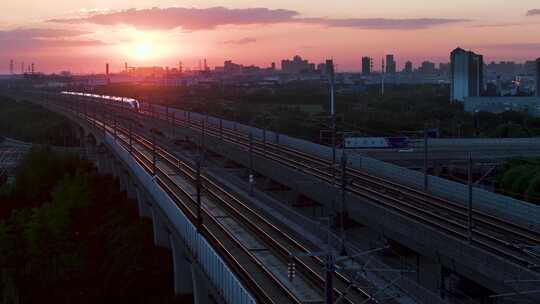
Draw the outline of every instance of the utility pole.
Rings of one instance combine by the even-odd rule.
[[[327,239],[326,265],[325,280],[325,300],[327,304],[333,304],[333,283],[335,264],[335,260],[334,255],[332,251],[330,236],[330,224],[331,220],[328,217],[328,223],[327,230],[328,228]]]
[[[200,152],[197,158],[196,163],[196,186],[197,218],[197,229],[200,233],[202,230],[203,221],[202,216],[201,193],[202,188],[201,181],[201,169],[202,163],[201,165],[203,154],[202,156],[202,152]]]
[[[203,155],[205,152],[205,122],[203,121],[201,121],[201,148]]]
[[[157,166],[156,161],[157,163],[157,157],[156,144],[156,140],[155,135],[152,135],[152,170],[153,176],[156,176]]]
[[[473,240],[472,232],[473,220],[473,186],[472,177],[473,171],[472,173],[473,167],[472,154],[473,153],[469,152],[468,163],[468,238],[469,244],[471,244]]]
[[[424,129],[424,176],[424,189],[426,193],[428,190],[428,143],[428,139],[427,124],[425,124]]]
[[[117,139],[117,119],[116,114],[113,114],[113,131],[115,142]]]
[[[266,120],[267,119],[266,114],[263,117],[263,154],[265,158],[266,156],[266,131],[267,127]]]
[[[341,161],[342,172],[341,189],[341,196],[342,194],[341,201],[340,211],[341,245],[341,255],[346,255],[345,240],[346,237],[345,232],[345,222],[346,206],[345,208],[346,200],[347,174],[347,155],[343,149]]]
[[[171,123],[173,137],[177,134],[175,134],[176,132],[176,126],[175,128],[176,124],[175,113],[174,111],[172,112]]]
[[[220,122],[219,129],[220,140],[223,141],[223,120],[224,119],[220,118]]]
[[[107,114],[104,110],[102,113],[102,126],[104,135],[106,136],[106,116]]]
[[[129,121],[129,151],[131,155],[133,153],[132,138],[132,123],[133,122]]]
[[[331,118],[332,140],[332,165],[333,183],[335,180],[335,169],[334,167],[336,163],[336,121],[335,112],[334,79],[334,73],[335,75],[334,65],[332,60],[326,60],[326,66],[328,77],[329,84],[330,88],[330,112]]]
[[[254,181],[253,168],[253,137],[252,133],[249,133],[249,159],[250,163],[249,174],[250,194],[250,196],[253,196]]]
[[[203,120],[201,123],[201,140],[199,148],[199,154],[196,161],[196,175],[197,173],[196,182],[197,204],[197,228],[199,232],[202,231],[203,220],[202,217],[202,213],[201,194],[202,188],[201,169],[204,158],[205,150],[204,152],[204,147],[205,125]]]

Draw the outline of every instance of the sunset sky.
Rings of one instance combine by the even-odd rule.
[[[375,1],[341,0],[328,1],[314,0],[274,0],[270,1],[240,0],[219,1],[203,0],[194,1],[92,0],[57,0],[39,1],[0,1],[0,75],[9,72],[9,59],[16,61],[15,70],[20,71],[20,61],[35,62],[37,71],[52,72],[67,70],[77,73],[103,72],[105,62],[109,62],[113,72],[121,69],[126,60],[130,66],[177,66],[180,59],[186,67],[196,67],[200,59],[207,58],[210,66],[221,65],[228,59],[238,63],[266,66],[297,54],[315,62],[331,57],[336,61],[340,71],[359,70],[361,56],[375,56],[378,69],[381,56],[387,53],[395,54],[400,69],[407,59],[417,64],[426,59],[437,62],[448,61],[449,52],[457,46],[472,49],[485,55],[487,61],[511,60],[520,62],[540,57],[540,2],[536,0],[462,0],[444,1],[422,0],[381,0]]]

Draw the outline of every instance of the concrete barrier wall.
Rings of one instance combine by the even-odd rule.
[[[481,189],[473,189],[473,196],[474,208],[484,212],[507,220],[540,232],[540,206],[518,200]],[[395,182],[419,190],[424,190],[424,177],[422,173],[395,165],[357,154],[348,153],[349,166],[363,170],[369,174]],[[466,185],[429,175],[429,193],[459,203],[466,207],[468,199],[468,189]],[[287,147],[315,155],[327,159],[332,159],[332,149],[327,146],[279,134],[279,143]],[[236,130],[247,134],[251,133],[255,138],[262,139],[264,133],[261,129],[225,120],[222,120],[223,128]],[[540,140],[539,138],[526,138],[522,139],[469,139],[469,143],[488,143],[493,144],[509,142],[524,144],[537,144]],[[208,119],[211,124],[219,126],[219,118],[211,117],[191,112],[190,119],[197,122]],[[274,132],[266,131],[266,140],[275,142],[277,137]],[[173,110],[179,119],[187,115],[183,110],[169,109],[169,114]],[[461,140],[447,139],[438,139],[443,143],[459,142]],[[336,149],[336,156],[338,163],[342,153],[342,149]],[[165,107],[155,106],[157,112],[166,113]]]
[[[252,296],[203,236],[199,234],[194,226],[183,212],[169,196],[156,182],[131,156],[123,147],[118,144],[110,134],[107,134],[105,141],[118,157],[128,166],[162,210],[167,216],[169,222],[175,230],[182,238],[184,242],[194,256],[198,257],[198,261],[210,279],[212,283],[220,292],[228,304],[235,304],[239,303],[248,304],[255,304],[256,302]]]
[[[481,145],[501,145],[505,146],[524,145],[540,145],[540,137],[536,137],[534,138],[482,138],[442,139],[437,138],[433,139],[430,138],[428,145],[433,146],[458,146]],[[423,146],[423,139],[416,141],[415,146]]]

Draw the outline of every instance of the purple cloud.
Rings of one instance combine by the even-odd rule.
[[[540,15],[540,9],[532,9],[528,11],[526,15],[529,16],[535,16]]]
[[[245,45],[246,44],[255,43],[257,40],[255,38],[251,38],[247,37],[237,40],[229,40],[224,42],[224,44]]]
[[[180,27],[190,31],[210,29],[224,25],[244,25],[263,24],[296,23],[315,24],[330,27],[343,27],[367,29],[388,29],[403,30],[422,29],[441,25],[471,21],[464,19],[429,18],[394,19],[380,18],[355,18],[343,19],[321,18],[302,18],[299,12],[290,10],[261,8],[229,9],[224,7],[202,8],[192,8],[173,7],[169,8],[132,9],[114,12],[94,14],[85,18],[59,19],[48,20],[49,22],[68,23],[89,23],[101,25],[113,25],[124,24],[143,29],[168,30]]]
[[[79,47],[101,45],[105,44],[102,42],[97,40],[75,39],[73,38],[89,33],[80,30],[62,29],[36,28],[16,28],[18,29],[0,31],[0,46],[1,44],[0,53],[12,52],[28,52],[37,51],[45,49]]]
[[[540,42],[522,42],[518,43],[511,43],[491,44],[471,45],[470,48],[488,49],[493,50],[499,50],[518,51],[529,50],[540,51]]]
[[[19,28],[11,30],[0,31],[0,39],[19,39],[46,38],[59,38],[79,36],[90,33],[84,31],[68,29],[61,29],[39,28]]]
[[[68,19],[54,19],[49,21],[53,22],[72,23],[91,23],[101,25],[111,25],[124,24],[143,29],[173,29],[179,27],[188,30],[195,30],[212,29],[221,25],[240,25],[263,24],[279,23],[288,21],[299,14],[295,11],[278,9],[274,10],[266,8],[230,9],[222,7],[204,8],[206,9],[192,8],[173,7],[169,8],[132,9],[109,13],[99,14],[93,15],[86,18]]]
[[[471,21],[467,19],[457,19],[435,18],[421,18],[399,19],[375,18],[356,18],[340,19],[318,18],[305,18],[302,22],[317,24],[330,27],[344,27],[366,29],[381,29],[406,30],[423,29],[441,25],[465,22]]]

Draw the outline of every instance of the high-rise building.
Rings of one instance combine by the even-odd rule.
[[[396,63],[394,57],[395,56],[391,54],[387,54],[389,55],[386,55],[386,73],[391,74],[395,74],[396,72]]]
[[[281,65],[282,71],[286,73],[290,73],[294,74],[299,73],[303,73],[314,72],[316,68],[315,64],[309,63],[308,60],[303,60],[300,56],[296,55],[297,56],[294,56],[293,60],[282,60]]]
[[[540,97],[540,59],[539,57],[536,61],[536,93],[535,93],[537,97]]]
[[[237,74],[242,72],[242,70],[243,66],[239,64],[236,64],[229,60],[224,62],[224,72],[228,74]]]
[[[9,64],[10,74],[13,75],[14,73],[14,61],[12,60],[10,60],[10,66]]]
[[[407,61],[405,64],[403,71],[403,73],[411,74],[413,71],[413,63],[411,61]]]
[[[372,70],[373,64],[373,59],[370,57],[362,57],[362,74],[365,75],[370,75]]]
[[[110,82],[109,67],[109,63],[106,63],[106,80],[108,85],[109,85],[111,81]]]
[[[450,58],[451,60],[451,101],[464,101],[466,97],[473,96],[480,96],[482,93],[484,83],[483,82],[483,56],[470,51],[466,51],[460,48],[456,48],[451,54]]]
[[[435,63],[429,61],[426,61],[422,62],[420,69],[419,67],[419,72],[426,75],[432,75],[436,73]]]
[[[450,64],[448,63],[439,63],[439,74],[441,75],[445,75],[445,76],[449,74],[450,70]]]

